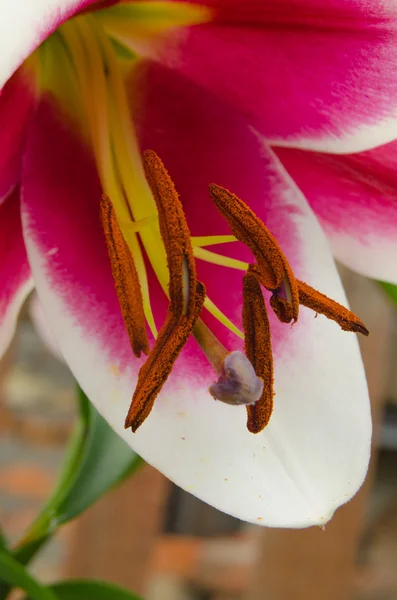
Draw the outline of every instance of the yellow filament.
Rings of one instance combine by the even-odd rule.
[[[208,296],[207,296],[204,303],[204,307],[218,320],[230,330],[238,336],[239,338],[244,339],[244,334],[217,306],[212,302]]]
[[[146,269],[138,237],[142,242],[146,253],[164,292],[168,295],[169,276],[165,251],[160,234],[156,206],[144,174],[140,153],[131,118],[130,109],[123,77],[114,48],[104,32],[99,21],[92,16],[85,15],[63,25],[61,32],[70,51],[76,70],[91,134],[93,149],[102,185],[106,194],[111,198],[124,236],[132,251],[142,289],[145,316],[152,333],[156,336],[157,332],[151,307]],[[200,245],[212,245],[235,241],[235,236],[205,236],[192,238],[196,257],[220,265],[242,270],[247,268],[246,263],[205,250]],[[222,312],[208,296],[203,305],[214,317],[239,337],[243,339],[243,333]]]
[[[191,236],[192,247],[199,247],[215,245],[237,241],[236,237],[232,235],[221,235],[217,236]]]
[[[218,265],[236,269],[246,272],[249,266],[248,263],[226,256],[215,253],[199,247],[193,247],[193,253],[196,258]]]
[[[79,81],[81,88],[92,137],[93,149],[99,174],[104,191],[111,199],[114,204],[117,215],[121,223],[126,222],[131,223],[131,215],[113,163],[113,154],[110,146],[109,109],[107,101],[107,85],[103,68],[103,60],[96,39],[85,18],[76,18],[73,23],[69,22],[65,23],[61,30],[70,49],[79,77]],[[139,278],[141,284],[145,316],[153,335],[158,335],[151,307],[146,270],[141,250],[135,233],[131,227],[125,237],[133,253]]]

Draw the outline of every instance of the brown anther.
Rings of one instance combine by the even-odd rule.
[[[236,238],[249,247],[255,257],[258,264],[258,268],[262,275],[265,287],[269,289],[274,290],[281,286],[284,276],[285,271],[282,257],[282,253],[275,239],[251,209],[239,198],[227,190],[215,184],[210,184],[209,189],[210,195],[219,211],[226,219],[232,232]]]
[[[247,429],[253,433],[260,433],[268,423],[272,414],[274,393],[273,388],[274,381],[273,376],[273,363],[270,328],[261,288],[256,276],[249,269],[243,280],[243,324],[245,336],[245,354],[254,367],[257,376],[263,380],[264,384],[262,395],[256,403],[247,407]]]
[[[299,311],[299,295],[297,282],[294,276],[291,268],[288,262],[286,260],[286,274],[280,287],[276,290],[274,290],[270,300],[271,307],[281,323],[290,323],[293,319],[295,323],[298,319]],[[265,287],[265,282],[260,270],[256,264],[251,264],[249,268],[251,274],[255,276],[260,283]]]
[[[151,188],[157,207],[159,219],[160,230],[166,251],[170,279],[169,283],[170,309],[178,316],[195,310],[196,274],[195,262],[192,249],[189,230],[179,196],[171,179],[161,160],[153,150],[146,150],[143,155],[146,178]]]
[[[328,318],[338,323],[343,330],[362,334],[368,336],[369,332],[363,323],[354,313],[330,298],[314,289],[302,281],[297,280],[299,291],[299,299],[300,303],[316,312],[324,315]]]
[[[194,324],[200,313],[205,299],[205,290],[201,283],[197,281],[197,288],[195,294],[195,306],[193,311],[191,310],[188,315],[182,315],[179,319],[169,310],[164,324],[160,331],[150,355],[139,371],[138,381],[125,423],[126,428],[130,427],[134,433],[151,412],[154,402],[161,389],[171,372],[175,362],[192,331]]]
[[[145,173],[156,203],[159,216],[160,232],[165,246],[170,280],[169,285],[170,304],[165,322],[159,333],[151,353],[139,372],[137,384],[125,423],[126,428],[130,427],[135,432],[149,414],[156,398],[169,375],[177,358],[191,333],[201,311],[205,298],[205,288],[197,279],[194,259],[190,239],[190,234],[180,200],[173,183],[159,157],[152,151],[145,151],[144,156]]]
[[[284,322],[289,322],[293,319],[297,321],[299,310],[298,288],[291,268],[286,258],[274,237],[263,223],[247,205],[239,198],[227,190],[212,183],[209,187],[211,197],[220,212],[226,219],[235,237],[250,248],[257,262],[255,273],[264,287],[273,292],[276,315]]]
[[[130,250],[121,232],[113,206],[109,198],[105,194],[100,201],[100,216],[105,238],[117,295],[122,315],[134,355],[140,358],[141,352],[149,354],[149,345],[145,322],[141,289],[137,270]]]

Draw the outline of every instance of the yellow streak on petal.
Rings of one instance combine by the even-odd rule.
[[[187,27],[209,22],[213,19],[213,11],[207,7],[183,2],[153,1],[155,2],[130,2],[126,4],[118,4],[107,9],[96,12],[95,18],[100,19],[107,34],[115,40],[140,54],[149,54],[154,42],[165,33],[176,28]]]
[[[249,264],[245,262],[226,256],[218,254],[200,247],[194,247],[193,250],[194,257],[217,265],[233,268],[246,272],[249,266]]]
[[[237,241],[236,237],[232,235],[219,235],[217,236],[214,235],[210,236],[191,236],[192,247],[199,247],[215,245],[232,242]]]

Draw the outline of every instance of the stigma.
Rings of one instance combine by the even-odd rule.
[[[243,201],[227,190],[214,184],[209,185],[210,196],[218,210],[228,223],[232,236],[247,246],[253,254],[252,264],[247,265],[242,280],[242,319],[244,334],[244,351],[225,348],[200,317],[207,300],[205,286],[197,277],[194,247],[183,207],[173,182],[160,159],[153,151],[149,150],[143,154],[144,172],[156,207],[159,232],[164,249],[169,279],[167,288],[169,303],[166,317],[151,349],[146,329],[144,305],[139,273],[135,265],[134,248],[130,248],[121,231],[111,198],[103,196],[101,203],[101,220],[121,312],[134,354],[138,357],[143,353],[148,356],[140,369],[136,386],[124,426],[135,432],[150,414],[157,396],[171,373],[174,365],[189,338],[193,337],[214,369],[215,381],[209,382],[208,393],[217,401],[234,406],[245,406],[247,413],[247,429],[253,433],[258,433],[266,427],[272,415],[274,399],[273,359],[269,319],[262,289],[271,293],[270,307],[282,324],[296,322],[299,317],[299,306],[303,305],[339,324],[342,330],[368,335],[368,331],[359,318],[346,308],[296,278],[276,239],[263,223]]]

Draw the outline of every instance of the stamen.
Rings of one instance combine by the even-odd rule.
[[[248,268],[248,264],[242,261],[226,256],[216,253],[201,247],[193,247],[193,253],[195,258],[221,266],[223,266],[243,271],[245,272]]]
[[[149,344],[146,329],[141,288],[137,271],[131,252],[121,232],[112,203],[107,196],[103,194],[100,206],[100,216],[107,246],[113,277],[122,315],[134,355],[140,358],[141,352],[149,354]]]
[[[205,298],[205,288],[197,279],[193,253],[190,241],[190,234],[180,200],[173,183],[159,157],[152,151],[146,151],[144,155],[144,164],[146,176],[154,197],[158,209],[160,231],[165,248],[169,273],[169,290],[170,302],[166,319],[148,359],[139,371],[137,384],[125,423],[126,428],[130,427],[135,432],[149,414],[156,398],[169,375],[177,358],[191,333],[203,306]]]
[[[247,428],[252,433],[260,433],[268,423],[272,414],[274,393],[273,388],[274,381],[273,376],[273,364],[270,329],[262,292],[256,276],[249,269],[243,280],[243,322],[245,337],[245,351],[247,358],[253,366],[256,374],[263,382],[262,394],[256,403],[247,407]]]
[[[267,289],[276,290],[281,286],[285,271],[281,251],[276,241],[260,220],[246,204],[236,196],[227,190],[214,184],[210,184],[209,189],[210,195],[216,206],[220,212],[226,219],[232,232],[236,238],[249,247],[257,260],[258,266],[266,285]]]
[[[368,336],[369,332],[363,323],[354,313],[330,298],[314,289],[305,283],[297,280],[299,291],[299,300],[301,304],[311,309],[317,313],[323,314],[328,318],[338,323],[342,330],[358,333]]]
[[[286,258],[274,237],[259,218],[255,214],[242,200],[227,190],[212,183],[209,187],[211,197],[221,213],[226,219],[234,235],[243,243],[249,247],[256,259],[257,263],[255,274],[259,279],[263,286],[274,293],[275,300],[273,302],[275,312],[283,322],[289,322],[293,319],[297,321],[299,309],[299,301],[297,284],[291,268]],[[281,297],[285,291],[285,298]]]
[[[202,247],[207,246],[218,245],[237,241],[236,237],[232,235],[221,235],[215,236],[216,235],[208,236],[191,236],[192,247]]]
[[[271,307],[281,323],[290,323],[293,319],[295,323],[298,319],[299,309],[299,302],[298,289],[296,281],[292,271],[288,263],[288,270],[280,287],[276,290],[274,290],[270,300]],[[261,272],[256,264],[251,264],[249,267],[250,273],[266,288]],[[292,294],[291,287],[291,282],[294,289],[294,294]]]
[[[155,152],[149,150],[144,153],[144,164],[146,177],[152,191],[157,207],[159,218],[160,231],[166,251],[168,268],[170,277],[169,286],[169,293],[171,302],[170,309],[178,317],[195,309],[196,273],[195,263],[190,238],[190,233],[177,191],[163,164]],[[185,289],[186,281],[190,282],[189,287]]]
[[[151,412],[155,400],[171,372],[176,360],[192,332],[193,326],[201,311],[205,297],[205,289],[201,283],[197,282],[195,293],[195,309],[190,311],[189,315],[184,314],[178,319],[174,314],[170,307],[164,324],[160,331],[154,346],[147,360],[141,368],[139,372],[137,385],[135,390],[125,423],[125,429],[130,427],[134,433]]]

